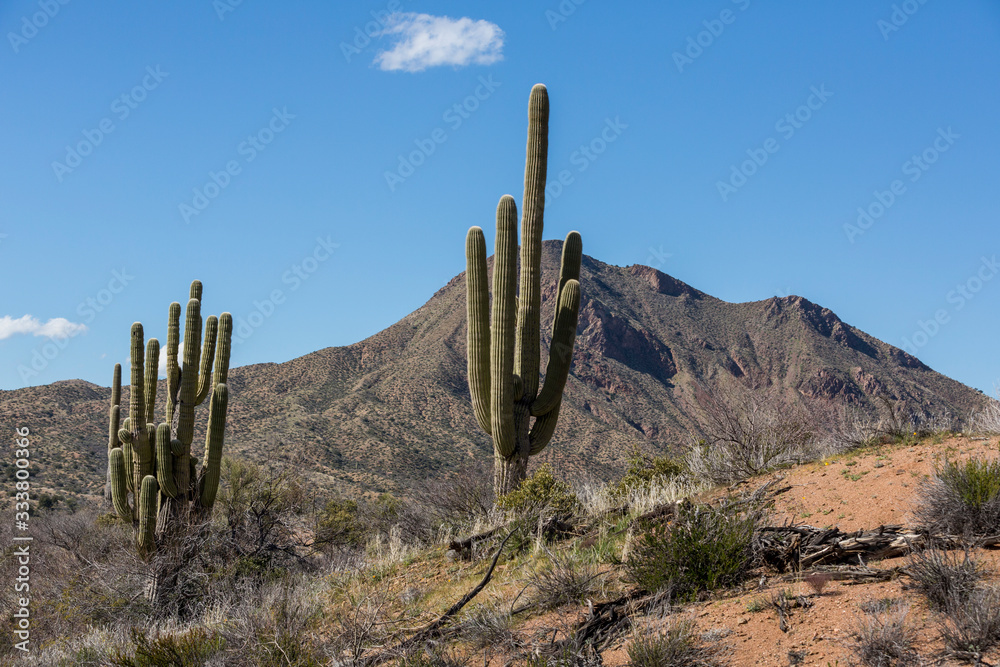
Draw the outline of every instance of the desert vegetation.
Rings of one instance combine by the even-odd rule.
[[[878,416],[793,399],[764,379],[734,381],[699,388],[700,430],[668,453],[634,450],[616,479],[572,478],[550,465],[528,465],[553,439],[572,358],[580,307],[581,240],[574,231],[565,238],[547,368],[541,375],[540,264],[549,104],[544,85],[531,92],[518,290],[517,213],[509,195],[499,201],[492,299],[487,288],[487,259],[482,229],[468,231],[468,378],[473,414],[493,443],[493,467],[480,460],[423,480],[406,493],[330,494],[311,483],[305,470],[268,452],[258,460],[222,455],[230,392],[228,380],[232,319],[228,313],[201,320],[202,284],[192,283],[181,352],[180,303],[169,306],[163,419],[157,424],[156,394],[159,342],[132,326],[128,417],[122,418],[121,367],[114,368],[109,419],[105,504],[74,505],[36,498],[37,561],[32,587],[35,654],[20,657],[22,664],[138,667],[259,666],[635,665],[648,666],[745,664],[750,650],[769,652],[796,628],[815,622],[849,586],[900,586],[907,599],[865,600],[831,652],[864,665],[915,665],[931,659],[991,665],[1000,642],[1000,597],[984,552],[1000,544],[1000,464],[995,454],[968,456],[946,450],[926,476],[897,467],[891,476],[913,501],[911,527],[888,522],[842,532],[833,516],[818,524],[796,499],[808,484],[787,482],[798,468],[826,477],[831,461],[844,469],[825,483],[848,486],[926,444],[963,442],[945,421],[917,421],[896,398],[881,396]],[[192,456],[195,407],[208,403],[204,455]],[[803,664],[820,634],[788,647],[779,664]],[[750,626],[777,633],[766,648],[747,649]],[[0,554],[0,572],[13,581],[19,564],[12,547]],[[984,442],[994,435],[990,407],[974,421]],[[931,642],[916,627],[918,612],[937,631]],[[9,633],[16,627],[10,601],[0,619]],[[0,657],[13,661],[16,649],[4,645]],[[852,472],[860,460],[872,461],[871,470]],[[10,526],[0,526],[3,544],[11,543]]]
[[[545,85],[538,84],[532,88],[529,103],[529,118],[520,257],[518,262],[517,210],[513,197],[504,194],[496,210],[497,229],[493,273],[493,300],[487,290],[487,256],[483,230],[473,226],[467,234],[466,247],[467,264],[468,380],[477,422],[491,436],[495,451],[495,489],[498,496],[511,491],[525,478],[529,457],[543,451],[553,436],[571,363],[580,306],[580,271],[583,243],[578,232],[570,232],[564,241],[552,333],[552,342],[543,384],[540,380],[541,253],[548,141],[549,100]]]
[[[331,497],[316,493],[292,467],[223,458],[214,510],[193,534],[199,543],[177,571],[172,604],[154,605],[146,595],[150,565],[135,548],[131,525],[97,507],[38,510],[38,534],[46,577],[38,582],[36,615],[40,646],[34,665],[268,665],[679,664],[742,664],[730,633],[740,630],[737,620],[706,628],[702,615],[723,603],[779,632],[821,616],[818,610],[844,582],[898,582],[910,591],[903,602],[859,608],[841,650],[862,664],[914,664],[940,656],[963,661],[989,660],[1000,638],[992,565],[983,556],[984,539],[1000,533],[996,524],[905,547],[893,565],[879,566],[876,557],[862,567],[849,552],[841,562],[801,567],[807,550],[786,550],[773,531],[787,525],[775,519],[775,503],[782,497],[781,474],[751,477],[728,490],[692,476],[689,456],[676,459],[635,453],[622,476],[606,483],[565,479],[541,465],[512,492],[493,499],[493,478],[474,466],[428,481],[410,496]],[[845,453],[842,460],[882,456],[914,446],[913,439]],[[925,483],[960,492],[966,484],[939,463]],[[913,487],[915,510],[936,502]],[[17,565],[8,553],[1,566],[9,575]]]

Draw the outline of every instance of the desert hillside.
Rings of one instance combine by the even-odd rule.
[[[958,424],[983,400],[981,393],[935,372],[910,355],[843,322],[832,311],[796,296],[746,303],[726,303],[648,266],[616,267],[584,255],[581,277],[582,297],[576,348],[555,438],[540,458],[569,474],[607,480],[619,473],[633,448],[655,453],[680,453],[700,436],[705,390],[732,382],[766,382],[789,403],[807,406],[851,406],[875,415],[878,395],[886,395],[901,405],[907,419],[920,423],[932,419]],[[260,461],[269,456],[300,465],[323,487],[403,493],[417,480],[455,469],[467,460],[491,460],[493,447],[472,416],[466,377],[466,293],[464,272],[451,280],[418,309],[385,330],[348,347],[327,348],[287,362],[232,368],[226,451]],[[95,494],[103,483],[109,389],[76,380],[0,393],[0,421],[32,426],[46,455],[37,480],[55,490]],[[561,248],[559,240],[543,243],[543,369]],[[145,323],[148,336],[164,336],[166,311],[163,322]],[[202,410],[198,433],[203,432],[207,411]]]

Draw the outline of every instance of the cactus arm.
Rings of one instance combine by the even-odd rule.
[[[195,280],[191,283],[189,295],[189,299],[196,299],[200,302],[202,299],[203,286],[200,280]]]
[[[141,323],[137,322],[132,325],[131,334],[131,377],[130,406],[128,422],[134,433],[146,424],[145,415],[144,382],[144,361],[143,356],[144,338],[143,327]]]
[[[228,312],[224,312],[219,318],[218,340],[215,358],[214,385],[222,384],[227,384],[231,350],[231,340],[233,328],[233,322],[232,315]]]
[[[184,352],[181,379],[177,436],[186,447],[190,447],[193,437],[195,400],[197,392],[201,326],[200,303],[197,299],[190,299],[187,306],[184,336]]]
[[[144,396],[145,402],[144,419],[144,423],[154,423],[154,413],[157,388],[160,345],[156,338],[152,338],[147,342],[146,349],[144,383]]]
[[[141,480],[139,496],[137,504],[139,523],[136,541],[139,553],[145,558],[149,556],[155,549],[155,535],[157,508],[158,485],[155,477],[148,475]]]
[[[561,405],[561,400],[551,411],[537,418],[532,426],[529,437],[530,445],[529,454],[533,456],[542,451],[549,443],[554,433],[557,424],[558,416]]]
[[[131,389],[129,426],[131,434],[131,453],[132,489],[139,488],[143,479],[152,473],[153,460],[145,418],[146,410],[144,380],[144,360],[143,356],[144,340],[142,323],[135,322],[132,327],[131,338]],[[132,511],[138,511],[136,506]]]
[[[580,234],[575,231],[571,231],[567,235],[564,241],[562,252],[560,270],[560,276],[557,294],[556,303],[559,304],[559,298],[566,283],[570,280],[580,281],[580,274],[582,259],[582,240]]]
[[[214,386],[212,382],[212,363],[215,353],[216,343],[216,339],[218,331],[218,318],[213,315],[206,319],[205,333],[201,358],[201,365],[199,373],[199,385],[196,398],[195,403],[199,405],[203,403],[209,392],[210,387]]]
[[[517,353],[514,370],[522,379],[525,397],[529,402],[534,400],[538,392],[540,360],[541,245],[543,229],[543,218],[547,163],[547,145],[549,106],[547,91],[544,85],[536,84],[532,89],[529,100],[529,121],[526,157],[524,195],[522,210],[522,233],[519,300],[517,315]]]
[[[180,385],[180,370],[178,364],[179,341],[180,337],[179,331],[180,305],[177,301],[170,304],[168,317],[167,354],[166,364],[167,386],[166,414],[165,421],[172,424],[173,415],[178,397],[178,392]]]
[[[115,364],[113,375],[111,405],[120,405],[121,395],[121,364]]]
[[[112,405],[110,409],[109,418],[109,452],[120,445],[119,433],[120,429],[120,405]]]
[[[568,280],[561,292],[556,311],[552,341],[544,383],[541,391],[531,407],[531,414],[537,417],[549,412],[559,404],[570,369],[577,326],[580,302],[580,287],[577,280]]]
[[[125,522],[132,522],[132,510],[128,502],[128,474],[124,454],[121,448],[113,448],[109,455],[109,467],[111,475],[111,486],[113,505],[120,519]]]
[[[512,197],[505,195],[500,200],[497,210],[496,250],[494,260],[492,322],[490,349],[491,369],[491,426],[495,448],[502,457],[508,458],[516,452],[516,434],[513,421],[515,344],[515,318],[514,299],[516,286],[517,218],[516,205]]]
[[[474,413],[481,428],[488,434],[492,434],[490,411],[490,309],[488,287],[486,246],[483,231],[480,227],[471,227],[467,235],[466,245],[467,273],[468,371],[468,378]]]
[[[109,409],[108,446],[107,450],[108,460],[105,489],[105,504],[113,504],[110,453],[121,445],[118,434],[120,427],[121,369],[121,364],[115,364],[113,374],[113,380],[111,388],[111,396]]]
[[[156,474],[159,487],[162,493],[171,498],[177,498],[178,492],[174,479],[173,458],[171,449],[172,441],[170,435],[170,425],[165,422],[156,427],[156,453],[157,457]]]
[[[131,420],[127,416],[121,423],[118,432],[118,438],[121,443],[126,444],[131,444],[132,440],[131,425]]]
[[[113,373],[112,392],[110,401],[109,416],[109,435],[108,452],[119,446],[120,443],[118,433],[121,427],[120,420],[121,378],[121,364],[115,364]]]
[[[228,402],[228,388],[226,384],[219,383],[214,390],[210,407],[209,424],[207,433],[200,493],[200,504],[203,508],[211,509],[215,500],[221,474],[221,463]]]
[[[128,472],[126,485],[129,492],[134,491],[133,484],[133,477],[131,473],[133,466],[133,452],[131,444],[127,443],[124,443],[121,448],[123,453],[124,463]]]

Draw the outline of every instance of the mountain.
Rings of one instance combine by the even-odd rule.
[[[648,266],[616,267],[585,255],[581,273],[582,297],[576,349],[555,438],[539,458],[566,472],[606,478],[619,471],[634,445],[648,451],[677,451],[698,435],[699,389],[737,378],[763,380],[792,400],[803,404],[848,403],[874,413],[876,397],[883,393],[903,401],[913,416],[949,415],[963,419],[982,399],[982,394],[927,367],[916,358],[841,321],[832,311],[795,296],[745,303],[726,303]],[[490,459],[491,442],[474,421],[466,379],[465,273],[441,288],[426,304],[385,330],[350,346],[327,348],[284,363],[259,364],[231,369],[226,451],[260,460],[270,457],[295,463],[313,483],[345,490],[404,491],[412,482],[452,469],[469,459]],[[76,380],[0,393],[0,421],[33,429],[35,483],[56,490],[96,493],[102,488],[106,454],[109,389]],[[543,370],[561,249],[559,240],[543,244]],[[0,460],[0,477],[14,474],[10,463]],[[199,409],[199,433],[203,433],[207,408]]]

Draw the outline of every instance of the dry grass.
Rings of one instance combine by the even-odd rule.
[[[903,667],[920,664],[920,658],[914,647],[916,639],[915,632],[907,625],[908,605],[894,605],[885,609],[866,612],[858,621],[851,646],[855,655],[862,665],[869,667]]]
[[[1000,589],[992,587],[977,589],[963,599],[956,595],[946,605],[944,617],[941,623],[941,633],[948,655],[981,665],[983,656],[988,651],[1000,643]]]
[[[697,632],[696,625],[693,619],[673,617],[664,622],[653,624],[637,632],[627,650],[632,667],[713,667],[720,664],[720,651],[717,647],[703,641]]]
[[[943,610],[950,604],[960,603],[968,599],[977,588],[986,573],[971,557],[967,549],[961,557],[957,553],[934,549],[913,551],[908,557],[907,571],[913,579],[915,586],[926,598],[933,608]]]

